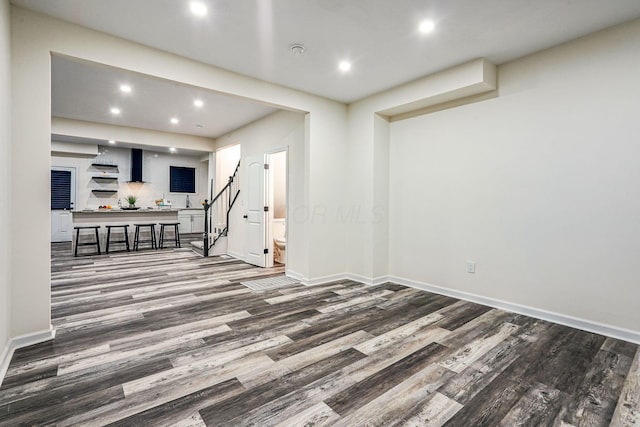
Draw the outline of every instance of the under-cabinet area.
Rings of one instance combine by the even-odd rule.
[[[187,209],[178,211],[179,232],[184,234],[191,233],[204,233],[204,221],[205,215],[203,209],[194,209]]]

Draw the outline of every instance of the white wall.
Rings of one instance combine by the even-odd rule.
[[[21,235],[12,237],[12,335],[40,331],[49,327],[49,223],[50,53],[54,52],[261,101],[305,114],[278,113],[265,119],[265,134],[259,134],[261,121],[243,130],[255,143],[256,153],[274,141],[288,141],[299,150],[289,153],[289,265],[301,277],[314,282],[349,272],[368,278],[384,277],[386,270],[393,275],[637,330],[640,319],[632,306],[639,296],[632,269],[638,257],[638,199],[629,183],[638,182],[640,168],[631,168],[638,149],[632,140],[640,130],[633,113],[638,111],[638,21],[500,67],[500,98],[391,123],[373,113],[406,114],[405,108],[430,105],[425,98],[435,102],[491,90],[491,68],[485,63],[471,63],[372,97],[347,107],[339,103],[239,75],[12,6],[11,194],[11,224]],[[473,276],[464,273],[465,259],[478,261],[478,272]],[[230,134],[221,145],[239,143]],[[351,206],[362,209],[349,216]]]
[[[388,115],[414,115],[426,108],[443,102],[457,101],[461,98],[494,91],[496,82],[495,66],[484,59],[477,59],[358,101],[348,106],[348,179],[338,187],[348,194],[345,204],[338,207],[337,217],[345,227],[347,236],[348,270],[355,278],[369,282],[385,281],[388,273],[389,198],[389,128]]]
[[[109,147],[101,147],[101,154],[95,158],[84,158],[55,156],[51,156],[51,166],[76,167],[77,192],[76,197],[77,202],[76,209],[94,209],[101,205],[108,205],[117,206],[118,198],[122,199],[123,206],[127,206],[125,199],[128,195],[135,195],[138,199],[135,206],[142,207],[155,207],[155,200],[160,199],[164,196],[171,201],[176,208],[184,208],[186,204],[186,193],[169,193],[169,166],[191,167],[196,168],[196,194],[188,194],[192,207],[199,207],[207,196],[207,186],[208,162],[202,162],[199,157],[185,156],[177,154],[161,153],[143,150],[143,176],[144,184],[126,182],[130,180],[131,156],[131,150],[127,148]],[[90,164],[102,161],[101,158],[110,160],[114,164],[118,165],[118,169],[95,168]],[[119,177],[118,182],[91,179],[102,174]],[[118,193],[110,194],[93,193],[91,189],[113,189],[118,189]]]
[[[638,82],[640,34],[639,20],[513,62],[499,67],[499,98],[392,123],[390,151],[390,273],[395,276],[623,328],[640,332],[640,290],[637,267],[640,256],[640,199],[638,195],[640,147],[640,86]],[[465,273],[465,260],[477,261],[476,274]]]
[[[0,0],[0,192],[6,200],[11,200],[11,146],[11,106],[10,51],[10,12],[8,0]],[[11,336],[10,317],[11,262],[10,258],[11,252],[12,227],[6,225],[3,232],[4,236],[0,241],[0,365],[2,365],[4,352],[8,347],[8,343]],[[0,203],[0,224],[11,224],[11,217],[10,204],[6,203]],[[0,382],[3,375],[0,371]]]
[[[229,146],[216,150],[215,187],[215,193],[219,192],[228,182],[229,179],[233,174],[241,157],[241,147],[239,144]]]
[[[273,218],[286,218],[286,198],[287,180],[286,176],[287,162],[286,152],[282,151],[274,154],[270,157],[270,174],[273,197]]]
[[[151,146],[157,149],[161,147],[168,149],[172,147],[189,150],[208,151],[212,151],[214,147],[214,140],[210,138],[174,133],[100,123],[68,119],[56,117],[51,117],[51,133],[69,136],[106,140],[114,140],[118,142],[131,143],[144,146]]]
[[[49,184],[51,116],[50,103],[51,86],[50,65],[51,52],[100,63],[212,90],[258,100],[290,110],[310,113],[306,117],[303,161],[293,175],[303,188],[296,193],[310,209],[335,203],[336,197],[333,192],[344,179],[346,127],[346,108],[343,104],[257,80],[81,27],[12,6],[11,34],[12,52],[12,134],[13,190],[11,204],[14,215],[12,227],[20,231],[20,238],[12,238],[13,264],[13,282],[18,284],[12,297],[13,319],[13,335],[49,329],[50,309],[49,282],[50,278],[49,217]],[[335,239],[345,235],[342,226],[329,221],[301,224],[306,236],[298,253],[303,259],[299,264],[303,277],[312,277],[345,272],[345,245],[335,245]],[[332,162],[336,168],[327,180],[327,167]]]
[[[262,155],[267,152],[288,147],[290,180],[289,181],[289,201],[287,218],[293,218],[288,224],[289,229],[287,237],[288,262],[287,271],[295,274],[304,275],[304,250],[307,240],[305,225],[308,209],[304,202],[304,195],[305,191],[303,183],[305,157],[305,118],[303,114],[284,111],[280,111],[221,137],[217,141],[218,147],[240,144],[241,158],[241,192],[238,200],[232,211],[228,243],[229,252],[243,258],[247,253],[245,221],[242,217],[246,212],[247,198],[245,171],[242,166],[247,164],[246,158]]]

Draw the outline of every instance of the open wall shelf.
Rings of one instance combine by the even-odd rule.
[[[95,167],[106,168],[118,168],[118,165],[112,165],[96,163],[92,163],[91,166]]]
[[[102,176],[98,175],[91,177],[95,180],[99,180],[112,181],[117,181],[118,179],[118,177],[110,176]]]

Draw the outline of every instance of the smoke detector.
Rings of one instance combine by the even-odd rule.
[[[305,50],[305,49],[304,45],[297,43],[290,46],[290,48],[291,52],[296,56],[300,56],[304,54]]]

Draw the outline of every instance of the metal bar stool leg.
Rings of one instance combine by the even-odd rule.
[[[96,243],[98,255],[101,255],[101,251],[99,238],[98,227],[97,227],[93,230],[95,230]]]
[[[124,228],[124,232],[126,248],[127,252],[130,252],[130,248],[128,236],[128,226],[125,226]]]
[[[156,238],[155,227],[155,225],[151,225],[151,235],[152,245],[153,249],[158,249]]]
[[[164,247],[164,239],[165,225],[161,223],[160,228],[159,247],[161,249],[165,248]]]
[[[111,231],[111,227],[107,227],[107,238],[105,252],[107,255],[109,252],[110,239]]]
[[[76,238],[74,252],[74,256],[77,257],[78,255],[78,249],[79,237],[80,229],[78,228],[76,228]]]
[[[139,240],[139,236],[140,230],[139,226],[136,226],[134,240],[134,251],[138,251]]]

